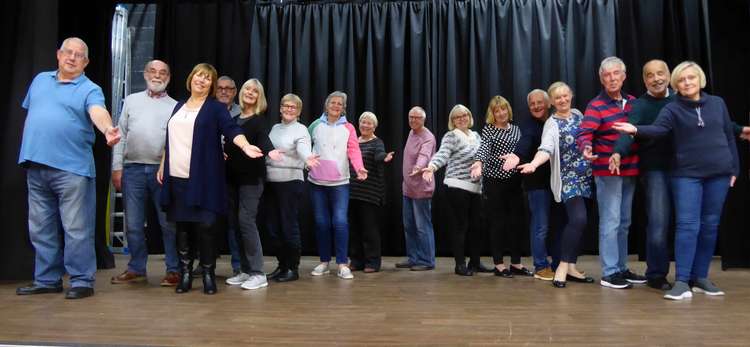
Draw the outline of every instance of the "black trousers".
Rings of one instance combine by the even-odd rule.
[[[580,251],[582,240],[582,235],[587,223],[587,214],[584,197],[577,196],[564,202],[567,214],[567,223],[560,237],[560,260],[569,263],[576,263]]]
[[[264,209],[266,224],[269,234],[272,248],[276,255],[280,268],[285,269],[298,270],[301,247],[301,239],[299,225],[299,205],[303,194],[303,181],[294,180],[286,182],[266,182],[263,198],[266,204]]]
[[[379,227],[379,221],[381,213],[381,206],[365,201],[350,198],[348,211],[349,227],[349,254],[352,266],[356,268],[368,267],[379,270],[381,266],[381,237]]]
[[[452,212],[452,245],[453,253],[456,265],[461,265],[465,264],[465,253],[467,242],[471,264],[479,264],[480,253],[481,221],[481,195],[457,188],[447,187],[446,192],[448,197],[448,201]]]
[[[520,264],[521,260],[523,233],[528,232],[522,229],[523,207],[524,202],[520,176],[515,176],[505,180],[490,178],[483,178],[483,192],[482,209],[489,226],[491,245],[494,265],[503,264],[504,250],[509,249],[511,257],[511,264]]]

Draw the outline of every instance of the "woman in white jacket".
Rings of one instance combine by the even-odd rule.
[[[571,108],[572,92],[569,86],[563,82],[555,82],[549,88],[548,93],[551,99],[554,110],[551,116],[545,123],[540,146],[532,162],[518,166],[522,173],[526,174],[534,172],[537,167],[549,160],[551,161],[551,167],[550,186],[556,202],[564,202],[568,218],[568,222],[561,235],[561,258],[554,277],[553,286],[564,289],[567,279],[574,282],[593,283],[593,278],[587,277],[577,270],[575,266],[580,249],[581,236],[587,222],[586,208],[584,198],[591,198],[592,192],[592,172],[589,162],[584,159],[575,142],[583,116],[579,110]]]

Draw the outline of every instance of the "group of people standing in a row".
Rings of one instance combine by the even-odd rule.
[[[280,122],[267,130],[264,115],[268,106],[262,82],[251,78],[238,89],[231,78],[222,76],[209,64],[196,64],[185,84],[190,96],[184,103],[173,100],[165,91],[171,77],[168,64],[154,59],[143,70],[147,89],[126,97],[117,128],[112,125],[101,90],[82,73],[89,59],[86,44],[78,38],[68,38],[57,52],[58,70],[40,73],[33,81],[23,105],[28,111],[19,161],[27,169],[29,192],[29,231],[36,253],[34,284],[17,289],[19,295],[62,292],[62,274],[69,273],[72,287],[65,297],[75,299],[92,295],[96,267],[93,243],[94,215],[93,123],[114,147],[112,180],[115,187],[123,191],[130,259],[126,270],[111,279],[112,283],[145,282],[147,253],[144,231],[145,208],[149,202],[156,206],[164,240],[166,271],[160,285],[175,286],[178,294],[192,290],[194,258],[199,257],[204,294],[216,293],[216,223],[228,214],[228,237],[234,273],[225,282],[247,289],[265,288],[270,280],[285,282],[298,280],[301,243],[297,216],[306,178],[311,198],[320,263],[311,270],[314,277],[328,274],[334,253],[337,277],[353,279],[352,271],[375,272],[381,269],[379,216],[384,203],[384,165],[394,158],[375,134],[379,118],[367,111],[357,118],[360,136],[346,117],[346,93],[335,91],[326,98],[322,114],[307,127],[298,121],[304,104],[296,94],[287,94],[280,100]],[[637,99],[621,92],[626,73],[622,60],[612,57],[604,59],[598,69],[603,88],[583,113],[572,107],[573,91],[565,82],[555,82],[545,91],[536,88],[526,97],[531,117],[519,125],[514,124],[512,106],[500,95],[490,99],[481,134],[472,130],[475,117],[467,107],[458,104],[450,111],[448,129],[437,149],[435,136],[425,127],[426,111],[417,105],[408,112],[410,132],[403,151],[403,213],[407,258],[395,266],[421,272],[435,267],[435,245],[430,213],[435,171],[444,167],[456,275],[470,276],[477,272],[491,272],[500,277],[532,276],[562,288],[569,282],[596,282],[575,266],[587,217],[585,200],[596,196],[599,213],[599,241],[602,269],[601,286],[625,289],[638,282],[667,291],[665,298],[681,300],[696,292],[724,295],[708,278],[723,201],[739,170],[734,133],[750,129],[733,126],[723,100],[701,91],[706,82],[702,69],[692,61],[679,64],[671,75],[665,62],[653,59],[642,68],[647,93]],[[645,181],[648,218],[647,276],[636,275],[627,266],[627,240],[635,181],[638,175]],[[263,273],[263,252],[256,220],[262,195],[268,233],[279,264],[271,274]],[[568,217],[551,261],[546,246],[552,200],[563,203]],[[523,189],[528,198],[534,271],[525,268],[521,262]],[[673,286],[666,278],[669,267],[667,240],[672,203],[676,212],[676,279]],[[486,268],[480,261],[480,214],[487,218],[494,268]],[[510,266],[503,265],[504,250],[510,250]],[[62,226],[65,243],[56,238]]]

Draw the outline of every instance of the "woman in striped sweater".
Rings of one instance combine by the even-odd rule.
[[[496,276],[510,278],[514,275],[531,276],[534,274],[521,264],[521,238],[524,232],[519,222],[523,212],[523,196],[521,188],[521,179],[516,169],[504,170],[503,165],[505,161],[503,157],[513,152],[521,137],[521,130],[515,125],[510,123],[512,119],[512,108],[506,99],[498,95],[490,100],[486,114],[486,124],[482,131],[481,139],[481,145],[475,157],[475,162],[472,166],[472,177],[482,177],[483,191],[482,205],[485,216],[488,220],[492,247],[493,259],[495,266],[494,272]],[[511,268],[506,268],[503,263],[504,248],[502,244],[508,241],[511,255]]]
[[[381,265],[381,242],[379,226],[379,220],[382,207],[385,202],[385,186],[383,168],[384,164],[392,160],[394,152],[386,153],[383,141],[374,134],[378,124],[378,118],[371,112],[363,112],[359,118],[359,125],[360,135],[358,139],[364,165],[369,174],[365,181],[350,180],[349,220],[350,226],[350,269],[354,271],[361,270],[366,273],[379,272]],[[352,168],[351,176],[356,176],[356,171]]]
[[[469,239],[469,248],[471,263],[479,264],[480,248],[479,242],[481,205],[479,179],[470,177],[470,169],[477,151],[480,145],[480,138],[478,134],[470,129],[473,125],[473,118],[469,109],[459,104],[454,106],[449,115],[449,132],[444,135],[439,149],[432,158],[429,164],[423,171],[423,179],[429,182],[433,179],[433,173],[440,168],[447,165],[444,182],[450,206],[453,212],[453,251],[456,264],[455,271],[456,275],[469,276],[473,275],[474,271],[466,266],[464,254],[465,240]]]

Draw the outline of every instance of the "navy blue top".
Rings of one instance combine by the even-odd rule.
[[[184,203],[188,206],[194,206],[221,214],[226,214],[227,208],[226,175],[221,139],[221,135],[225,136],[227,142],[231,142],[236,136],[243,134],[242,130],[232,119],[225,105],[212,98],[208,98],[201,107],[196,117],[193,133],[191,157],[188,184]],[[170,205],[170,195],[171,189],[169,169],[169,129],[167,129],[163,178],[163,184],[161,192],[161,205],[165,208]],[[173,110],[172,115],[180,109],[185,102],[180,100]]]
[[[733,132],[733,125],[726,106],[722,98],[701,92],[700,100],[696,101],[686,99],[678,95],[675,100],[664,107],[652,125],[638,125],[637,137],[660,137],[671,133],[674,152],[672,163],[672,175],[680,177],[691,177],[702,178],[726,175],[739,175],[739,160]]]
[[[535,118],[530,115],[519,124],[522,135],[514,152],[521,160],[520,163],[527,163],[532,161],[541,143],[544,121]],[[527,191],[543,189],[550,189],[549,183],[550,177],[550,167],[549,160],[536,169],[534,173],[523,176],[524,187]]]

